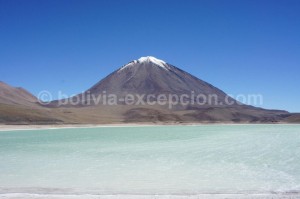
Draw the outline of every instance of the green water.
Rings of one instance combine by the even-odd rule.
[[[112,194],[186,194],[209,193],[235,193],[296,192],[300,192],[300,125],[205,125],[201,126],[167,126],[145,127],[112,127],[14,131],[0,131],[0,193],[14,192],[45,193],[89,193]]]

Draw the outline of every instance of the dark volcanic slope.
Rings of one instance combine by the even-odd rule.
[[[138,60],[131,62],[118,70],[114,72],[104,79],[92,87],[89,91],[96,94],[105,91],[108,93],[112,93],[122,95],[130,93],[135,94],[161,94],[167,93],[183,94],[185,93],[190,94],[192,90],[196,93],[210,94],[213,93],[217,94],[223,98],[227,95],[220,90],[205,82],[193,76],[188,73],[183,71],[176,67],[166,63],[152,62],[150,57],[145,60],[141,61]]]
[[[118,96],[118,98],[124,98],[127,94],[140,95],[146,95],[153,94],[157,96],[161,94],[176,94],[179,96],[186,93],[190,98],[192,91],[195,95],[199,94],[208,95],[213,94],[218,96],[218,102],[225,105],[225,99],[227,95],[224,92],[208,83],[199,79],[192,75],[174,66],[153,57],[143,57],[127,64],[112,73],[82,94],[78,95],[77,97],[81,98],[81,102],[77,105],[95,104],[93,100],[88,102],[87,95],[92,95],[96,96],[106,94],[114,94]],[[54,106],[59,102],[55,101],[52,105]],[[235,101],[232,98],[228,97],[231,101]],[[76,99],[70,101],[76,101]]]

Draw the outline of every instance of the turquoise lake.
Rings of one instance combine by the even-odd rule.
[[[31,193],[88,193],[111,194],[187,194],[210,193],[259,193],[282,192],[300,192],[300,125],[202,125],[200,126],[175,126],[119,127],[77,128],[38,130],[0,131],[0,193],[26,192]]]

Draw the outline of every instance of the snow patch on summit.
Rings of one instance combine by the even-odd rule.
[[[134,60],[125,65],[118,70],[120,71],[126,68],[133,66],[138,63],[150,63],[150,62],[166,70],[169,70],[170,69],[168,65],[165,61],[158,59],[152,56],[145,56],[147,57],[142,57],[137,60]]]
[[[143,63],[147,62],[151,62],[163,68],[167,69],[166,66],[166,62],[162,60],[156,58],[152,56],[148,56],[146,57],[142,57],[137,60],[138,62]]]

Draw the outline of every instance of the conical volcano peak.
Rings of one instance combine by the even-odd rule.
[[[149,63],[155,64],[155,65],[160,67],[166,70],[169,70],[169,68],[168,64],[164,61],[156,58],[152,56],[148,56],[144,57],[140,57],[139,59],[135,60],[132,61],[120,68],[119,71],[120,71],[128,67],[130,67],[134,66],[138,64],[151,64]]]

